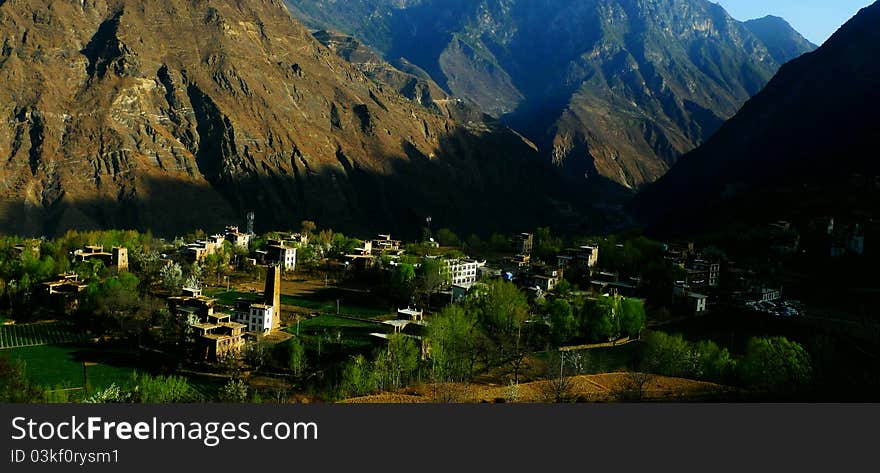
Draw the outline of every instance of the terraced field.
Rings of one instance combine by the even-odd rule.
[[[0,325],[0,350],[16,348],[41,346],[85,341],[86,335],[78,330],[71,324],[63,322],[48,323],[4,325]]]

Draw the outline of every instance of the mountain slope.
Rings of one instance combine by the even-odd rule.
[[[150,228],[167,234],[196,224],[214,228],[255,209],[258,227],[291,226],[304,217],[345,230],[413,230],[431,213],[437,222],[467,228],[495,223],[514,225],[546,214],[540,195],[549,196],[549,172],[542,167],[532,146],[512,132],[477,121],[463,126],[445,114],[380,85],[318,43],[304,27],[290,17],[280,0],[45,1],[7,0],[0,3],[0,227],[5,232],[56,233],[69,228],[114,227]]]
[[[753,34],[762,41],[776,61],[783,64],[807,52],[814,51],[818,47],[804,38],[784,19],[776,16],[769,15],[763,18],[746,21],[744,25]]]
[[[538,143],[552,161],[569,168],[574,176],[599,174],[632,189],[660,178],[678,157],[704,141],[776,72],[781,64],[804,51],[774,46],[775,54],[743,24],[732,19],[720,6],[703,0],[355,0],[347,2],[320,0],[286,0],[293,12],[313,27],[329,27],[349,33],[383,53],[392,64],[404,58],[427,72],[453,95],[476,103],[486,112],[502,118]]]
[[[703,146],[684,157],[666,176],[640,196],[637,206],[644,215],[657,221],[665,219],[672,225],[688,220],[700,220],[716,214],[720,219],[748,217],[753,214],[759,218],[783,218],[794,213],[818,215],[869,207],[876,213],[876,202],[856,198],[862,188],[876,195],[880,179],[880,163],[875,157],[880,134],[880,120],[876,111],[880,108],[880,65],[876,60],[880,52],[880,2],[861,11],[819,49],[785,65],[763,91],[752,99]]]

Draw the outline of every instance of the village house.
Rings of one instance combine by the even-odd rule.
[[[424,311],[419,309],[414,309],[410,307],[405,308],[407,309],[398,309],[397,314],[398,319],[405,320],[409,320],[413,321],[420,322],[424,321]]]
[[[217,361],[229,354],[239,353],[244,345],[243,333],[246,325],[231,321],[229,314],[218,314],[214,312],[215,300],[202,295],[201,290],[186,288],[181,296],[169,298],[169,309],[174,316],[185,318],[190,331],[187,339],[190,344],[196,359],[208,361]]]
[[[270,266],[267,271],[267,278],[262,301],[255,301],[243,298],[236,301],[231,320],[246,326],[248,332],[266,334],[279,327],[281,322],[281,268],[277,266]]]
[[[518,254],[515,256],[510,256],[506,257],[504,261],[506,265],[516,269],[521,269],[530,267],[531,261],[531,256],[527,254]]]
[[[598,264],[599,252],[599,246],[594,246],[585,245],[572,249],[566,249],[562,254],[557,257],[557,266],[562,269],[570,269],[584,272],[589,274],[594,267]]]
[[[534,235],[530,233],[522,233],[514,235],[513,239],[514,248],[518,255],[531,255],[533,250],[534,242]]]
[[[400,253],[402,250],[402,242],[398,240],[393,240],[390,234],[380,234],[377,239],[373,240],[370,242],[373,249],[381,254],[388,253]]]
[[[265,263],[269,265],[276,265],[285,271],[295,271],[296,265],[297,249],[286,245],[283,240],[269,240],[265,248]]]
[[[564,270],[547,267],[543,267],[539,268],[535,268],[535,273],[530,276],[531,285],[540,289],[542,293],[546,294],[554,291],[559,284],[563,280],[564,274]]]
[[[469,287],[477,282],[478,270],[481,266],[485,266],[486,262],[478,262],[474,260],[443,260],[443,273],[446,278],[447,284]]]
[[[251,237],[249,234],[245,233],[239,231],[239,227],[235,226],[227,226],[225,229],[225,239],[237,247],[247,249],[249,246]]]
[[[128,249],[123,247],[113,247],[110,252],[105,252],[103,246],[98,246],[90,245],[75,251],[73,256],[75,262],[85,262],[97,260],[102,261],[105,267],[121,272],[128,271],[129,266]]]
[[[39,240],[31,240],[16,245],[12,248],[16,256],[20,261],[26,253],[35,258],[40,258],[41,248],[41,244]]]
[[[345,255],[346,262],[352,267],[359,270],[365,270],[370,268],[373,266],[375,259],[373,255],[373,242],[369,241],[365,241],[361,247],[354,249],[352,253]]]
[[[68,313],[76,309],[79,303],[79,296],[88,286],[83,282],[79,281],[79,276],[75,273],[61,274],[54,280],[42,283],[41,290],[45,301],[56,310],[64,313]]]
[[[694,291],[683,281],[680,281],[675,284],[673,291],[674,301],[675,306],[691,315],[700,315],[708,312],[708,296]]]

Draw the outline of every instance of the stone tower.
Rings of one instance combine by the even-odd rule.
[[[282,270],[280,266],[276,265],[270,265],[267,270],[266,286],[264,292],[264,304],[273,306],[273,328],[279,328],[281,321],[280,303],[281,291],[281,274]]]

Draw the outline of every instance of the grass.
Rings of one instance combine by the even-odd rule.
[[[640,341],[614,347],[605,347],[581,350],[573,352],[582,355],[582,365],[585,374],[598,374],[619,371],[627,371],[636,368],[643,349],[643,345]],[[548,358],[548,352],[539,352],[534,355],[535,358],[545,363]]]
[[[377,323],[372,323],[340,317],[333,315],[322,315],[304,321],[300,323],[300,329],[305,330],[312,331],[325,328],[330,329],[361,329],[366,328],[375,330],[381,327]]]
[[[12,360],[19,360],[24,363],[27,376],[33,381],[50,389],[61,388],[81,388],[83,384],[83,361],[92,361],[88,348],[80,345],[67,344],[24,347],[3,350],[0,355],[8,356]],[[122,384],[131,379],[134,368],[103,363],[88,366],[88,382],[91,392],[105,389],[114,383]]]
[[[335,314],[337,310],[336,303],[337,298],[327,298],[328,294],[322,294],[326,297],[316,296],[309,297],[281,295],[281,303],[285,305],[302,308],[323,314]],[[350,304],[346,303],[344,298],[339,297],[342,301],[340,305],[340,313],[344,315],[367,318],[371,318],[389,314],[389,310],[364,305]],[[238,299],[260,299],[260,295],[255,293],[232,291],[208,292],[209,297],[215,297],[222,305],[233,306]]]
[[[370,336],[374,332],[383,333],[387,331],[379,324],[330,315],[321,315],[301,322],[299,328],[300,337],[312,351],[317,351],[320,344],[322,354],[328,354],[335,353],[339,358],[344,359],[353,354],[362,353],[368,353],[380,343],[380,339]],[[294,325],[285,330],[296,335],[298,328]]]

